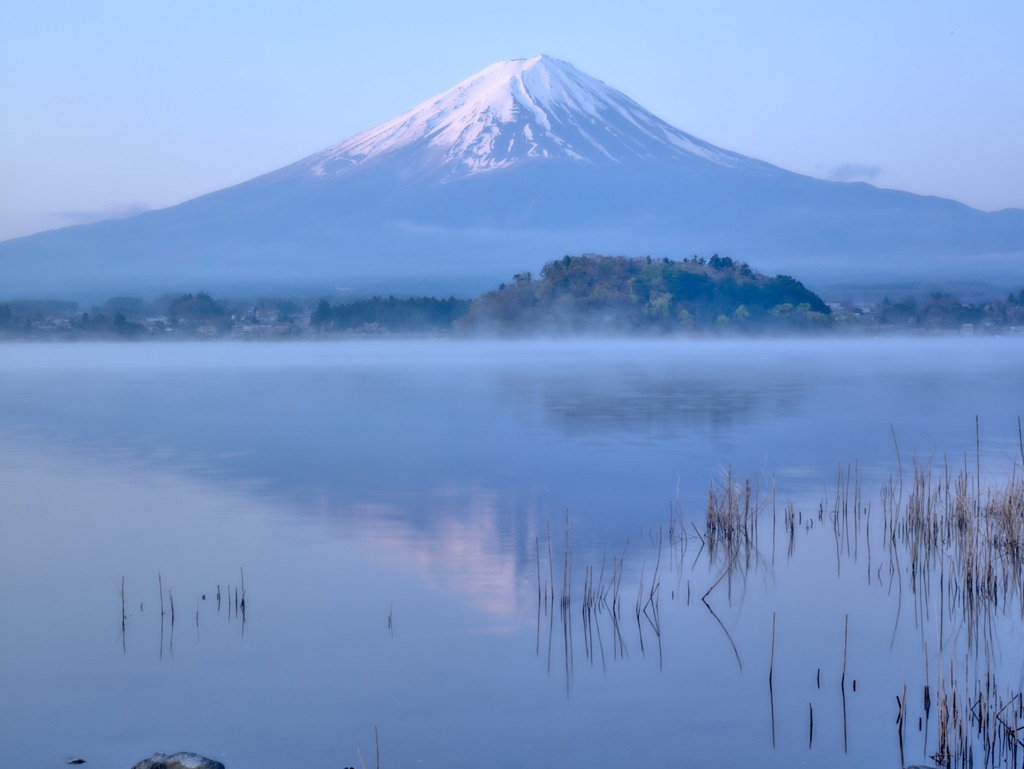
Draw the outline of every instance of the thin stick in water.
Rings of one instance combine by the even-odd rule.
[[[844,621],[844,647],[843,662],[841,682],[841,689],[845,689],[845,674],[847,650],[848,613]]]
[[[809,749],[811,748],[813,740],[813,708],[811,703],[809,703]]]

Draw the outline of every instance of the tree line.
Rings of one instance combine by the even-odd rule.
[[[310,326],[321,331],[352,331],[371,332],[375,331],[414,332],[447,331],[452,330],[453,322],[467,314],[473,300],[458,299],[453,296],[446,299],[426,297],[399,299],[393,296],[383,297],[375,296],[369,299],[332,306],[323,298],[310,316]]]
[[[887,296],[875,308],[879,324],[895,328],[955,330],[965,325],[1003,327],[1024,326],[1024,288],[1017,292],[1011,292],[1006,300],[994,300],[977,305],[961,303],[959,299],[948,293],[934,292],[921,302],[911,299],[893,302]]]
[[[70,337],[92,335],[138,338],[149,337],[250,335],[264,326],[289,336],[307,333],[448,333],[457,334],[672,333],[690,331],[737,331],[759,333],[772,330],[879,329],[884,331],[951,332],[973,323],[977,334],[1024,331],[1024,289],[1010,293],[1006,299],[966,305],[948,293],[933,293],[924,299],[883,300],[870,307],[844,302],[831,308],[801,282],[787,275],[766,276],[742,262],[718,255],[678,260],[585,255],[548,261],[537,278],[527,271],[474,299],[379,296],[332,305],[326,296],[219,300],[206,292],[164,294],[150,301],[137,297],[113,297],[83,313],[75,302],[30,300],[0,302],[0,338]]]

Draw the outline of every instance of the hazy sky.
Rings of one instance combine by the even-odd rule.
[[[548,53],[620,89],[667,121],[712,143],[800,172],[825,178],[851,179],[957,199],[986,210],[1024,205],[1024,1],[995,2],[678,2],[412,2],[372,3],[280,2],[6,2],[0,5],[0,238],[177,203],[290,163],[404,111],[500,59]]]

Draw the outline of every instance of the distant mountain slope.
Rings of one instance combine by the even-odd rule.
[[[60,229],[0,243],[1,293],[15,295],[79,295],[83,292],[139,292],[200,287],[218,291],[324,291],[339,286],[370,290],[475,293],[510,275],[567,253],[595,252],[680,257],[701,252],[731,254],[768,271],[791,271],[806,280],[868,280],[946,276],[1000,279],[1020,275],[1024,259],[1024,210],[983,213],[956,202],[853,183],[829,182],[806,177],[716,147],[665,123],[618,91],[560,61],[542,56],[498,63],[390,121],[279,170],[172,207],[121,220]]]

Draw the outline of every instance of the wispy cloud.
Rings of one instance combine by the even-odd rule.
[[[828,179],[836,181],[871,181],[877,178],[883,171],[882,167],[875,165],[869,165],[861,163],[844,163],[831,169],[827,175]]]
[[[84,224],[111,219],[124,219],[151,210],[149,205],[142,203],[134,203],[126,205],[107,207],[93,211],[69,211],[51,212],[53,216],[72,224]]]

